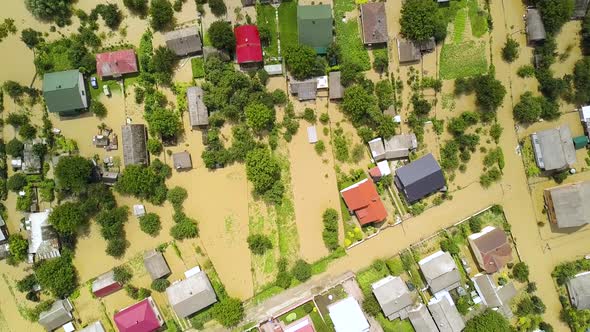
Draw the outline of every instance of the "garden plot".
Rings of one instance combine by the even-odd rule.
[[[363,70],[369,70],[371,67],[369,55],[362,42],[359,31],[359,25],[357,21],[358,15],[357,5],[354,1],[346,0],[334,0],[334,17],[336,29],[336,43],[340,46],[342,55],[342,63],[358,63]]]
[[[279,30],[281,45],[282,50],[292,47],[296,46],[298,43],[297,16],[297,1],[289,1],[287,2],[282,2],[279,8]]]
[[[263,47],[265,58],[271,58],[278,57],[278,37],[276,17],[276,12],[274,7],[270,5],[265,5],[257,4],[256,6],[257,20],[256,22],[260,30],[265,29],[270,32],[270,40],[268,45]]]
[[[454,79],[464,77],[474,76],[480,74],[485,74],[488,69],[488,63],[486,57],[487,52],[486,51],[485,42],[481,41],[473,41],[471,40],[456,44],[449,44],[445,43],[442,48],[440,62],[440,77],[443,79]]]

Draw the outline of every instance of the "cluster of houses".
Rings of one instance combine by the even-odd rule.
[[[184,279],[173,282],[166,290],[166,294],[169,303],[177,317],[186,318],[212,305],[217,302],[217,296],[207,275],[198,266],[184,272]],[[136,331],[149,332],[160,330],[165,323],[164,319],[157,305],[151,296],[114,313],[113,320],[119,332],[132,332]],[[52,331],[63,326],[65,331],[73,331],[73,306],[68,299],[55,301],[50,309],[40,314],[39,323],[48,331]],[[151,250],[144,253],[144,265],[152,280],[164,278],[170,275],[171,271],[162,253],[155,250]],[[92,282],[91,291],[97,298],[103,298],[122,289],[123,285],[115,280],[114,272],[111,270],[99,276]],[[86,332],[104,332],[105,329],[100,321],[96,321],[80,331]]]
[[[546,33],[543,22],[541,12],[536,8],[532,7],[528,7],[525,17],[525,22],[526,26],[527,42],[531,45],[536,45],[541,43],[545,41],[546,37]],[[575,0],[573,13],[571,17],[572,20],[580,20],[584,18],[586,14],[590,0]]]

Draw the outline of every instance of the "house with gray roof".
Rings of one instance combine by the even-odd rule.
[[[397,38],[397,44],[398,56],[400,64],[406,64],[419,62],[421,59],[421,54],[420,50],[416,47],[412,41],[404,39]]]
[[[170,274],[171,272],[167,263],[161,252],[154,250],[149,250],[144,253],[144,265],[147,271],[150,275],[153,281],[166,276]]]
[[[588,11],[588,6],[590,2],[590,0],[575,0],[573,13],[572,18],[573,19],[583,19],[586,15],[587,9]]]
[[[27,230],[29,247],[28,251],[29,255],[29,262],[32,263],[35,261],[60,257],[60,248],[58,235],[51,224],[49,224],[48,220],[51,210],[46,210],[42,212],[34,213],[29,214],[25,221],[25,229]]]
[[[195,86],[187,88],[187,100],[189,115],[189,121],[192,128],[193,129],[203,128],[208,126],[209,122],[209,117],[208,110],[203,100],[204,94],[204,90],[200,87]]]
[[[448,252],[440,251],[424,258],[418,262],[422,273],[425,278],[432,293],[435,294],[441,291],[449,291],[460,286],[461,282],[461,276],[456,265],[454,260]]]
[[[586,272],[580,273],[573,278],[568,281],[566,285],[569,295],[572,306],[579,310],[590,309],[590,271]]]
[[[465,328],[465,324],[455,305],[450,299],[450,295],[448,293],[439,299],[433,299],[428,306],[436,325],[440,332],[461,332]]]
[[[408,312],[408,317],[413,327],[416,332],[439,332],[433,319],[430,313],[427,308],[424,304],[419,304],[418,307],[414,308]]]
[[[550,188],[544,190],[545,205],[549,221],[554,224],[559,228],[579,227],[584,225],[590,223],[590,181],[585,181],[562,185]]]
[[[527,43],[533,45],[542,42],[546,39],[546,33],[539,9],[534,8],[527,9],[525,23],[526,21],[526,25]]]
[[[40,313],[38,322],[48,331],[52,331],[57,329],[64,325],[73,320],[73,314],[72,316],[73,307],[71,303],[68,299],[63,300],[58,300],[54,302],[49,310]]]
[[[172,155],[173,161],[173,165],[176,170],[179,171],[189,170],[192,169],[192,162],[190,154],[186,151],[182,151],[182,152],[175,153]]]
[[[410,133],[404,134],[395,135],[389,138],[384,140],[385,156],[386,159],[395,159],[408,158],[411,152],[417,149],[418,145],[418,141],[414,133]]]
[[[147,137],[146,126],[142,124],[127,124],[122,126],[123,157],[125,166],[141,164],[146,166],[149,162],[147,147]]]
[[[379,137],[372,140],[368,142],[369,148],[371,152],[372,157],[375,161],[376,162],[386,159],[386,155],[385,148],[382,138]]]
[[[342,99],[344,94],[344,88],[341,83],[341,72],[339,71],[333,71],[328,74],[329,98],[331,100],[335,100]]]
[[[176,30],[166,33],[164,36],[166,42],[166,46],[173,51],[176,55],[181,57],[193,54],[197,54],[202,52],[202,44],[201,40],[200,35],[196,26],[193,26],[185,28]]]
[[[313,78],[304,81],[300,81],[292,80],[289,84],[290,90],[292,95],[296,95],[298,100],[300,101],[315,100],[317,95],[317,78]]]
[[[214,290],[205,272],[200,271],[185,279],[173,284],[166,289],[166,293],[170,304],[178,316],[184,318],[205,308],[217,302],[217,298]]]
[[[360,15],[361,19],[363,43],[366,45],[386,44],[388,41],[388,34],[386,14],[384,2],[371,2],[360,5]]]
[[[531,138],[536,164],[541,170],[549,172],[556,172],[565,170],[572,167],[576,160],[576,155],[572,137],[571,131],[568,125],[563,125],[559,127],[545,130],[531,134]]]
[[[430,153],[408,164],[397,169],[394,179],[394,182],[399,191],[403,193],[408,203],[411,204],[435,192],[445,189],[446,181],[438,163]]]
[[[502,314],[508,318],[513,316],[510,306],[511,300],[516,296],[517,292],[513,283],[511,282],[500,287],[497,286],[493,279],[492,275],[488,274],[479,274],[471,279],[473,282],[476,290],[485,306],[489,308],[497,308]]]
[[[405,319],[408,317],[408,310],[413,303],[412,297],[408,288],[404,281],[400,277],[388,276],[372,284],[372,290],[384,314],[390,321],[398,318]]]

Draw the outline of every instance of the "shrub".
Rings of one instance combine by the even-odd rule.
[[[180,208],[188,196],[187,190],[181,187],[177,186],[168,191],[167,194],[167,199],[174,207],[176,209]]]
[[[461,251],[460,250],[457,244],[450,238],[446,238],[440,242],[440,246],[442,250],[450,253],[451,254],[457,254]]]
[[[125,252],[128,245],[127,239],[123,238],[115,238],[113,239],[109,239],[107,242],[107,247],[105,250],[106,253],[111,256],[116,258],[121,257],[123,256]]]
[[[25,140],[31,140],[35,138],[37,132],[36,128],[29,123],[25,123],[19,127],[19,136]]]
[[[328,113],[322,113],[319,118],[320,122],[325,125],[328,124],[328,123],[330,119]]]
[[[124,284],[128,282],[133,277],[132,273],[130,269],[124,266],[118,266],[113,269],[114,275],[114,280],[122,284]]]
[[[482,220],[478,217],[471,217],[469,220],[469,225],[471,232],[476,233],[480,232],[482,228]]]
[[[535,73],[535,68],[531,65],[524,65],[520,67],[519,67],[517,71],[517,75],[522,78],[524,78],[533,77]]]
[[[305,108],[303,116],[303,120],[304,119],[310,123],[314,124],[317,120],[317,118],[314,110],[310,108]]]
[[[272,249],[273,247],[271,240],[266,236],[262,234],[253,234],[248,236],[247,240],[248,246],[251,252],[256,255],[262,255],[268,250]]]
[[[150,7],[149,6],[150,23],[151,27],[155,30],[161,30],[172,23],[174,14],[172,6],[169,0],[151,0]]]
[[[33,274],[29,274],[22,279],[18,281],[16,285],[19,292],[24,293],[31,291],[33,288],[38,282],[36,276]]]
[[[180,222],[173,226],[170,230],[170,234],[174,239],[178,240],[182,240],[190,238],[194,238],[198,236],[198,226],[190,219]]]
[[[301,282],[303,282],[309,279],[310,278],[312,273],[310,264],[301,259],[300,259],[295,262],[295,263],[291,271],[294,277]]]
[[[324,211],[322,218],[324,226],[324,228],[322,235],[325,246],[331,251],[336,250],[339,246],[339,234],[338,230],[339,226],[339,218],[338,213],[334,208],[329,208]]]
[[[161,225],[160,218],[157,214],[153,213],[148,213],[139,218],[140,229],[147,234],[148,234],[152,236],[156,236],[159,232],[161,229]]]
[[[468,320],[465,327],[464,332],[478,332],[482,331],[491,332],[506,332],[511,331],[510,323],[500,312],[488,309],[481,313]]]
[[[166,279],[162,278],[158,278],[160,279],[153,280],[151,284],[151,289],[152,289],[158,292],[163,292],[170,286],[170,282]]]
[[[15,263],[19,263],[23,261],[27,258],[28,252],[28,242],[22,235],[18,234],[10,234],[8,243],[9,245],[9,250],[11,261]]]
[[[221,324],[226,327],[232,327],[237,325],[243,318],[244,314],[244,310],[242,304],[239,299],[231,298],[226,298],[215,304],[212,309],[212,314],[215,320],[216,320]]]
[[[364,293],[364,299],[362,303],[362,307],[364,312],[373,317],[377,317],[381,312],[381,307],[377,300],[372,292],[368,291],[367,291],[365,292]]]
[[[316,152],[318,155],[322,155],[326,150],[326,148],[324,142],[321,140],[319,140],[314,146],[314,148]]]
[[[506,41],[504,46],[502,50],[502,56],[505,61],[510,63],[514,61],[518,58],[519,49],[519,45],[517,41],[509,37]]]
[[[287,102],[287,96],[283,90],[279,89],[275,89],[272,93],[272,98],[274,105],[285,105]]]
[[[227,8],[223,0],[208,0],[208,3],[212,13],[216,16],[218,17],[226,14],[227,10]]]
[[[63,255],[60,257],[49,260],[44,260],[34,266],[35,273],[41,287],[51,292],[54,297],[64,298],[72,294],[77,287],[78,284],[77,273],[75,268],[71,261],[70,255]]]
[[[516,280],[520,282],[526,282],[528,281],[529,273],[529,269],[526,263],[522,262],[519,262],[514,265],[513,270],[513,275]]]
[[[161,141],[158,139],[150,137],[147,142],[147,149],[150,154],[154,155],[158,155],[162,152],[163,148]]]
[[[17,192],[27,185],[27,180],[26,176],[22,173],[14,173],[8,180],[6,184],[7,188],[13,192]]]

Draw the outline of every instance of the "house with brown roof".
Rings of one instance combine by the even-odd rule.
[[[363,43],[368,46],[379,44],[384,44],[388,42],[388,33],[385,9],[385,2],[373,2],[371,3],[366,3],[360,6],[360,12],[363,34]]]
[[[492,273],[496,272],[512,260],[512,249],[505,232],[501,229],[491,226],[487,226],[477,233],[471,234],[468,238],[472,251],[478,263],[479,267],[488,273]]]
[[[590,196],[590,181],[585,181],[562,185],[550,188],[544,190],[545,205],[549,221],[554,224],[559,228],[580,227],[590,223]]]
[[[387,217],[387,212],[374,183],[368,179],[364,179],[340,191],[342,197],[349,211],[355,214],[360,224],[364,225],[376,222],[383,222]]]

